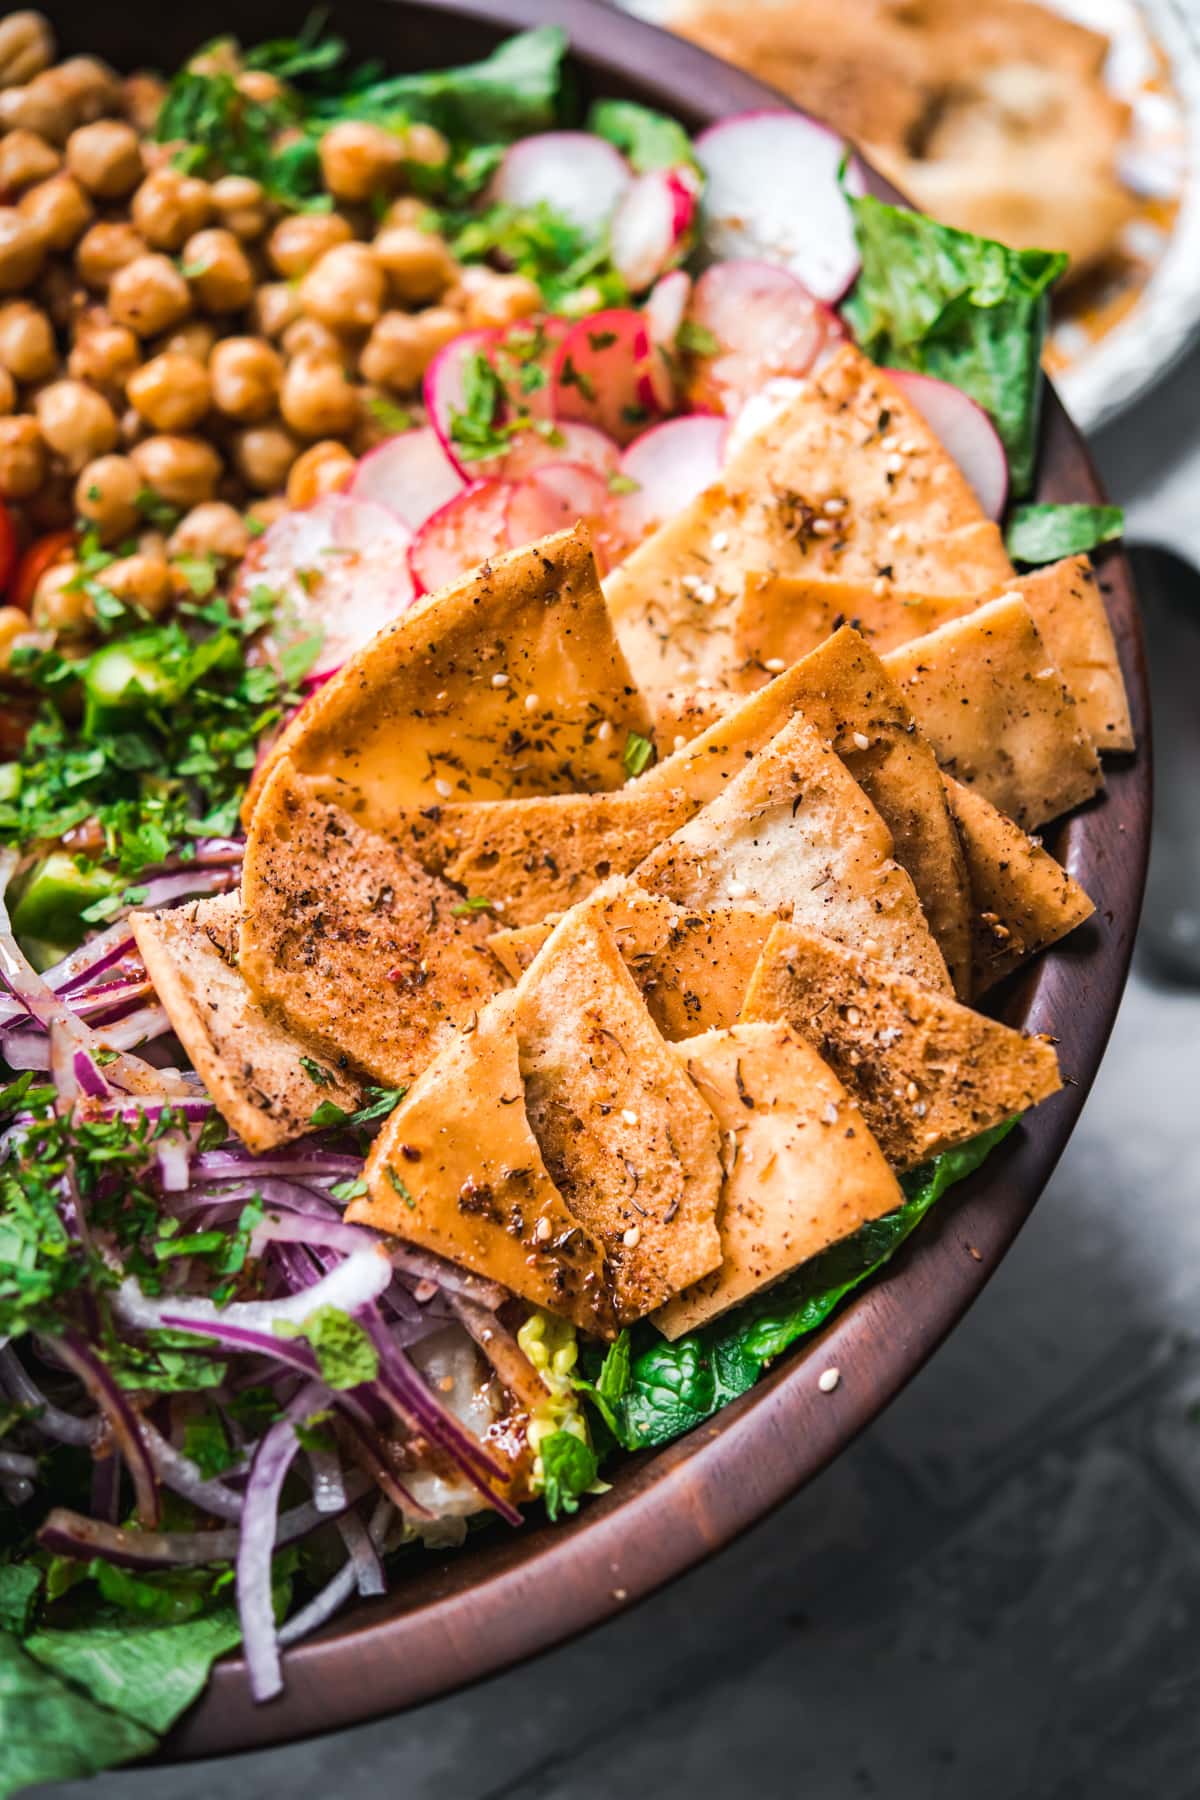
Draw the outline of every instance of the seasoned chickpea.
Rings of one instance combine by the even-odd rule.
[[[31,85],[44,88],[56,96],[71,114],[71,128],[118,113],[121,105],[121,84],[114,72],[96,57],[82,55],[69,58],[36,77]]]
[[[202,363],[180,351],[168,351],[151,359],[131,375],[126,390],[129,401],[158,432],[186,431],[196,425],[208,411],[211,403],[211,387],[209,373]]]
[[[315,438],[345,435],[351,431],[358,418],[359,404],[357,392],[338,363],[325,355],[296,356],[287,367],[280,394],[280,411],[286,424],[303,437]]]
[[[117,418],[109,402],[90,385],[72,378],[50,383],[38,391],[35,403],[36,415],[44,440],[72,474],[76,473],[90,460],[113,449],[118,441]]]
[[[459,276],[458,266],[444,241],[434,233],[407,226],[391,226],[380,232],[372,245],[373,252],[386,272],[392,291],[402,303],[418,305],[438,299]]]
[[[39,86],[37,78],[28,85],[4,88],[0,93],[0,132],[23,130],[32,132],[59,146],[64,144],[75,121],[61,103],[56,93]]]
[[[39,234],[45,247],[58,252],[67,251],[76,243],[93,219],[94,209],[87,195],[74,177],[68,173],[59,173],[32,187],[22,196],[18,204],[19,210]]]
[[[48,20],[41,14],[31,9],[12,12],[0,22],[0,87],[6,88],[29,81],[53,63],[55,52],[54,38]]]
[[[128,449],[144,441],[151,434],[151,429],[134,407],[130,406],[121,415],[119,423],[121,443]]]
[[[289,471],[301,449],[301,443],[279,423],[249,426],[237,434],[233,441],[233,455],[236,468],[250,488],[261,493],[269,494],[283,488]]]
[[[386,279],[382,268],[367,245],[347,242],[330,250],[302,280],[300,290],[301,302],[305,313],[335,330],[348,331],[366,329],[374,324],[383,310],[386,298]]]
[[[189,511],[176,528],[169,541],[170,556],[197,555],[214,555],[235,560],[244,555],[250,544],[250,532],[242,516],[235,507],[224,502],[216,501],[202,504]]]
[[[257,499],[247,509],[244,516],[254,535],[259,535],[279,518],[285,514],[288,509],[288,502],[282,494]]]
[[[324,185],[338,201],[362,203],[394,186],[403,168],[405,157],[404,144],[397,135],[380,126],[361,121],[346,121],[328,129],[320,139],[319,154]]]
[[[31,608],[32,623],[38,628],[71,635],[85,633],[94,617],[93,602],[78,581],[81,573],[79,563],[68,561],[53,565],[42,574],[34,590]]]
[[[53,373],[57,365],[57,349],[51,322],[44,311],[25,300],[16,300],[0,305],[0,362],[18,381],[27,383],[45,380]]]
[[[183,354],[206,366],[218,339],[218,329],[209,321],[192,319],[186,321],[154,344],[152,348],[154,354],[173,352]]]
[[[104,543],[111,543],[132,534],[139,521],[137,501],[143,482],[130,458],[116,454],[108,454],[88,463],[79,473],[74,490],[75,512],[92,525]]]
[[[212,195],[209,183],[166,166],[150,173],[137,189],[131,204],[132,221],[147,243],[157,249],[177,253],[188,239],[208,223],[212,212]]]
[[[192,296],[187,282],[169,258],[159,253],[148,253],[136,258],[116,273],[109,287],[109,308],[114,319],[144,338],[172,329],[192,311]]]
[[[267,252],[271,262],[278,274],[288,279],[302,276],[330,250],[349,241],[352,235],[349,223],[338,214],[301,213],[282,219],[272,231],[267,244]]]
[[[122,83],[122,111],[136,131],[144,137],[149,135],[155,127],[158,115],[167,92],[167,85],[162,79],[146,71],[140,71],[126,77]]]
[[[444,308],[431,308],[415,315],[399,312],[387,312],[373,330],[360,358],[360,370],[365,379],[399,393],[410,393],[419,383],[427,367],[439,350],[462,330],[462,320],[458,314]]]
[[[0,365],[0,417],[9,415],[14,411],[17,401],[17,387],[13,378],[6,368]]]
[[[429,167],[439,167],[447,161],[450,153],[449,142],[441,132],[428,124],[417,123],[407,127],[404,138],[404,155],[407,162]]]
[[[38,490],[45,478],[47,465],[46,448],[36,417],[24,414],[0,419],[0,498],[7,500],[26,500]]]
[[[252,319],[258,331],[267,338],[280,338],[288,327],[302,316],[298,290],[287,282],[272,282],[259,285],[253,304]]]
[[[338,441],[330,439],[314,443],[297,458],[288,475],[286,493],[289,506],[302,507],[329,493],[339,491],[347,485],[357,466],[355,457]]]
[[[246,98],[258,104],[269,104],[281,98],[283,89],[279,78],[265,71],[257,70],[245,70],[237,74],[235,84],[239,92]]]
[[[264,233],[269,222],[269,211],[262,185],[251,177],[240,175],[228,175],[214,182],[211,189],[211,197],[222,225],[243,240],[250,241],[258,238]]]
[[[103,119],[78,127],[69,137],[66,148],[67,167],[83,187],[101,200],[117,200],[128,194],[138,185],[143,173],[138,137],[132,126],[122,120]]]
[[[254,292],[253,272],[240,242],[233,233],[222,228],[209,228],[195,234],[186,242],[182,255],[182,264],[195,299],[202,310],[212,313],[224,313],[241,310],[249,304]]]
[[[464,272],[462,284],[466,294],[466,323],[472,329],[505,328],[539,311],[543,303],[539,287],[531,279],[517,274],[505,275],[482,269],[471,269]]]
[[[0,610],[0,673],[7,672],[11,664],[12,654],[18,643],[31,632],[31,620],[23,610],[14,606],[2,606]]]
[[[45,254],[42,239],[37,229],[14,208],[0,206],[0,292],[13,292],[28,286],[40,272]]]
[[[172,572],[165,556],[160,553],[137,553],[111,562],[101,572],[99,578],[103,586],[125,603],[136,606],[153,616],[159,615],[171,603],[174,587]]]
[[[73,378],[89,382],[114,397],[123,391],[127,380],[140,362],[140,347],[136,336],[127,327],[96,322],[81,325],[68,358],[68,372]]]
[[[393,200],[377,224],[377,230],[383,231],[395,226],[413,227],[422,230],[428,230],[430,218],[429,203],[415,195],[407,194]]]
[[[275,410],[281,383],[284,377],[284,364],[278,352],[261,339],[250,337],[233,337],[224,340],[214,349],[210,366],[214,404],[220,412],[239,421],[254,422],[268,418]]]
[[[182,507],[189,507],[211,499],[222,471],[221,460],[215,449],[201,438],[171,434],[153,436],[136,445],[131,452],[131,458],[144,484],[172,504]]]
[[[327,326],[314,319],[300,318],[286,328],[281,337],[281,347],[287,356],[323,356],[349,369],[353,368],[357,357],[352,346]]]
[[[92,289],[104,292],[120,271],[145,254],[147,246],[143,237],[131,224],[119,221],[102,221],[90,227],[79,241],[75,255],[75,265],[81,279]]]
[[[58,170],[61,165],[60,153],[36,132],[18,129],[11,132],[0,141],[0,190],[9,193],[17,193],[33,184],[44,180]]]

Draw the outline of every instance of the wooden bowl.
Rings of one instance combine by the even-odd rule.
[[[1135,756],[1108,761],[1106,793],[1049,834],[1049,845],[1096,901],[1096,918],[1005,985],[995,1010],[1011,1025],[1055,1035],[1068,1083],[930,1216],[889,1269],[818,1334],[781,1360],[759,1386],[690,1435],[663,1450],[624,1459],[612,1470],[613,1490],[561,1525],[489,1526],[459,1552],[415,1555],[388,1597],[351,1608],[317,1636],[285,1654],[286,1693],[262,1708],[252,1704],[241,1661],[223,1661],[203,1698],[167,1738],[162,1754],[180,1759],[247,1749],[362,1721],[417,1704],[539,1652],[623,1610],[725,1544],[820,1471],[908,1382],[979,1294],[1033,1207],[1068,1141],[1101,1059],[1122,995],[1143,893],[1150,823],[1151,769],[1145,661],[1137,608],[1126,558],[1110,549],[1097,559],[1126,677],[1139,748]],[[592,0],[339,0],[332,23],[360,55],[377,55],[395,70],[448,65],[484,54],[513,29],[550,21],[567,27],[581,96],[617,95],[661,106],[695,130],[742,109],[788,104],[770,90],[697,48]],[[206,36],[232,30],[245,42],[294,33],[305,7],[249,0],[223,11],[170,9],[130,0],[118,8],[53,8],[65,47],[102,54],[120,68],[175,66]],[[1085,448],[1052,394],[1043,421],[1038,499],[1098,502],[1103,496]],[[842,1375],[832,1395],[817,1391],[817,1373],[833,1363]]]

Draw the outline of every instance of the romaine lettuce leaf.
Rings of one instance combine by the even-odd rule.
[[[114,1717],[145,1734],[163,1734],[200,1694],[215,1660],[238,1643],[241,1635],[235,1607],[230,1603],[180,1623],[141,1625],[127,1614],[116,1613],[71,1629],[40,1629],[27,1639],[25,1649],[45,1670],[82,1690]],[[138,1756],[154,1746],[153,1739],[124,1753]],[[0,1749],[0,1765],[7,1776],[7,1753]]]
[[[1046,564],[1086,552],[1119,538],[1124,531],[1124,514],[1121,507],[1064,503],[1024,505],[1013,510],[1006,533],[1006,548],[1013,561],[1031,566]]]
[[[86,1776],[150,1753],[156,1746],[155,1734],[131,1717],[110,1709],[32,1658],[14,1635],[0,1632],[0,1800],[44,1783]]]

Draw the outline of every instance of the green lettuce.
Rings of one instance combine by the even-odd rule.
[[[100,1703],[28,1654],[16,1637],[4,1631],[0,1636],[0,1800],[45,1783],[83,1777],[148,1754],[156,1747],[156,1736],[134,1718]]]
[[[677,120],[634,102],[607,99],[594,102],[587,115],[587,129],[611,143],[624,154],[635,172],[642,173],[658,168],[686,165],[696,167],[690,137]]]
[[[848,196],[862,260],[862,273],[842,312],[862,350],[877,363],[926,373],[959,387],[989,413],[1005,447],[1014,494],[1019,498],[1030,491],[1034,474],[1042,381],[1040,361],[1047,320],[1049,290],[1067,264],[1064,254],[1039,250],[1018,250],[941,225],[922,214],[885,204],[872,196]]]
[[[507,37],[487,58],[470,65],[371,80],[356,79],[350,89],[315,104],[311,117],[322,123],[345,117],[369,118],[392,126],[402,119],[432,123],[454,142],[485,143],[509,142],[552,127],[557,116],[567,38],[560,26],[545,25]]]
[[[1013,510],[1006,533],[1006,548],[1013,561],[1031,566],[1046,564],[1086,552],[1119,538],[1124,532],[1124,513],[1120,507],[1062,503],[1024,505]]]

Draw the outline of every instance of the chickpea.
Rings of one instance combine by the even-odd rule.
[[[126,382],[140,362],[140,348],[137,338],[127,327],[93,322],[79,331],[68,358],[68,373],[76,379],[89,382],[113,398],[123,392]]]
[[[40,271],[44,260],[44,247],[37,229],[14,208],[0,206],[0,292],[14,292],[26,287],[34,280]]]
[[[218,330],[211,322],[192,318],[181,325],[158,341],[152,346],[154,354],[171,353],[181,353],[202,364],[207,365],[218,339]]]
[[[134,407],[130,406],[121,415],[119,425],[121,442],[127,449],[131,449],[151,435],[151,429]]]
[[[2,606],[0,610],[0,673],[7,673],[11,665],[12,653],[20,641],[31,633],[31,621],[27,614],[16,606]]]
[[[462,284],[466,294],[466,323],[472,329],[505,328],[540,310],[543,304],[541,293],[536,283],[524,276],[498,274],[486,269],[465,270]]]
[[[122,112],[140,136],[148,136],[154,128],[167,91],[166,83],[156,76],[146,71],[139,71],[125,78],[122,84]]]
[[[438,299],[458,277],[458,266],[444,241],[434,233],[407,226],[390,226],[378,234],[371,248],[386,273],[393,292],[403,304],[418,305]]]
[[[407,127],[404,138],[404,156],[408,163],[428,167],[439,167],[448,161],[450,151],[449,142],[441,132],[428,124],[417,123]]]
[[[338,363],[323,355],[295,357],[290,363],[285,373],[280,394],[280,411],[286,424],[302,437],[315,438],[346,435],[353,429],[359,414],[359,399],[355,389]]]
[[[241,244],[232,233],[222,228],[210,228],[195,234],[187,241],[182,254],[182,264],[194,298],[203,310],[212,313],[226,313],[240,310],[249,304],[254,292],[253,272]]]
[[[0,22],[0,87],[6,88],[28,82],[53,62],[55,53],[54,38],[48,21],[37,11],[25,10],[11,13]]]
[[[208,371],[202,363],[179,351],[168,351],[154,357],[131,375],[126,390],[129,401],[158,432],[185,431],[195,426],[208,411],[211,403],[211,386]]]
[[[158,253],[147,253],[136,258],[116,273],[109,286],[109,307],[115,321],[127,326],[143,338],[154,336],[179,324],[192,311],[192,298],[187,281],[167,256]]]
[[[46,314],[27,300],[16,300],[0,305],[0,362],[19,382],[35,382],[47,379],[57,367],[58,356],[52,325]]]
[[[22,196],[18,204],[19,210],[39,234],[44,245],[51,250],[64,252],[72,248],[90,224],[95,214],[91,202],[74,177],[68,173],[59,173],[32,187]]]
[[[145,254],[147,246],[143,236],[129,223],[117,221],[104,221],[91,226],[84,234],[76,247],[75,266],[82,281],[93,290],[106,291],[117,273]]]
[[[386,280],[383,269],[365,244],[347,243],[330,250],[302,280],[300,290],[301,304],[308,315],[335,330],[367,329],[376,322],[383,310],[386,297]]]
[[[412,227],[424,231],[429,230],[430,210],[428,202],[415,195],[403,195],[391,202],[383,216],[377,223],[377,229],[382,232],[394,226]]]
[[[141,179],[143,172],[137,133],[124,120],[102,119],[93,123],[80,126],[69,137],[66,148],[67,167],[82,186],[98,198],[113,201],[131,193]]]
[[[50,383],[39,390],[35,403],[36,416],[45,441],[72,473],[76,473],[91,459],[112,450],[118,441],[117,418],[108,400],[87,384],[71,378]]]
[[[39,86],[36,79],[26,86],[8,87],[0,91],[0,132],[22,130],[32,132],[56,145],[64,144],[74,122],[60,103],[55,93]]]
[[[130,458],[116,454],[108,454],[88,463],[80,472],[75,485],[74,498],[76,513],[92,525],[103,543],[115,542],[132,534],[139,521],[138,496],[142,489],[141,478]]]
[[[54,564],[43,573],[38,581],[32,598],[31,617],[35,627],[69,635],[79,635],[86,632],[95,615],[91,598],[78,583],[81,565],[73,561]]]
[[[255,534],[260,534],[288,511],[288,502],[282,494],[256,499],[247,509],[244,515],[248,525]]]
[[[284,90],[280,81],[277,77],[265,71],[255,70],[244,70],[236,76],[235,84],[239,93],[256,104],[267,105],[281,98]]]
[[[164,555],[151,553],[137,553],[114,561],[100,572],[99,579],[104,587],[125,603],[134,605],[153,616],[158,616],[169,604],[173,596],[174,586],[172,571]]]
[[[78,283],[69,264],[57,259],[51,259],[31,291],[37,303],[45,312],[57,330],[65,332],[74,331],[80,318],[87,309],[90,296],[85,288]]]
[[[173,505],[189,507],[211,499],[221,474],[221,461],[215,449],[202,438],[172,434],[153,436],[136,445],[131,452],[131,458],[145,486],[152,489]]]
[[[0,419],[0,497],[6,500],[26,500],[39,489],[46,476],[46,447],[36,419],[27,414]]]
[[[290,469],[301,449],[300,443],[279,423],[268,423],[249,427],[236,434],[233,443],[233,455],[236,468],[249,488],[269,495],[283,487]]]
[[[211,197],[222,225],[240,239],[250,241],[263,235],[269,222],[268,208],[263,188],[259,182],[247,176],[229,175],[214,182],[211,189]]]
[[[240,56],[237,42],[232,38],[219,38],[212,41],[188,60],[187,67],[191,73],[213,76],[227,75],[236,76],[240,69]]]
[[[348,222],[338,214],[301,213],[283,219],[272,231],[267,243],[267,253],[274,268],[280,276],[289,279],[304,275],[331,249],[349,242],[353,234]]]
[[[353,349],[331,329],[314,319],[299,318],[282,333],[281,347],[288,357],[300,356],[323,357],[341,364],[348,369],[353,367],[356,359]]]
[[[149,174],[134,194],[130,209],[133,222],[148,244],[159,250],[178,252],[190,236],[207,225],[212,213],[212,192],[207,182],[165,166]]]
[[[0,141],[0,190],[9,193],[16,193],[54,174],[61,165],[61,157],[55,148],[35,132],[20,129],[12,131]]]
[[[348,121],[333,126],[323,134],[318,148],[324,186],[339,201],[361,203],[394,187],[405,162],[404,145],[397,135],[380,126],[360,121]]]
[[[342,444],[331,438],[313,444],[299,456],[288,474],[286,492],[288,504],[293,507],[303,507],[326,494],[339,491],[347,485],[357,466],[356,460]]]
[[[296,288],[286,282],[271,282],[259,285],[252,308],[252,321],[259,332],[266,338],[280,338],[289,326],[301,317],[300,299]]]
[[[189,511],[174,531],[169,541],[169,550],[172,557],[188,555],[214,555],[233,560],[241,558],[250,545],[250,532],[240,513],[229,503],[217,501],[202,504]]]
[[[462,321],[459,315],[445,308],[431,308],[414,315],[395,311],[386,313],[373,330],[360,358],[360,369],[365,379],[399,393],[408,393],[417,387],[426,369],[439,350],[461,332]]]
[[[121,104],[121,84],[115,73],[97,58],[90,56],[74,56],[45,71],[30,84],[34,87],[44,86],[47,92],[54,94],[71,115],[70,129],[119,112]]]
[[[17,400],[17,386],[12,376],[7,369],[0,365],[0,417],[11,415],[15,408]]]
[[[214,350],[211,363],[213,401],[219,412],[245,423],[265,420],[274,412],[284,374],[284,364],[277,351],[263,340],[251,337],[232,337],[222,341]]]

